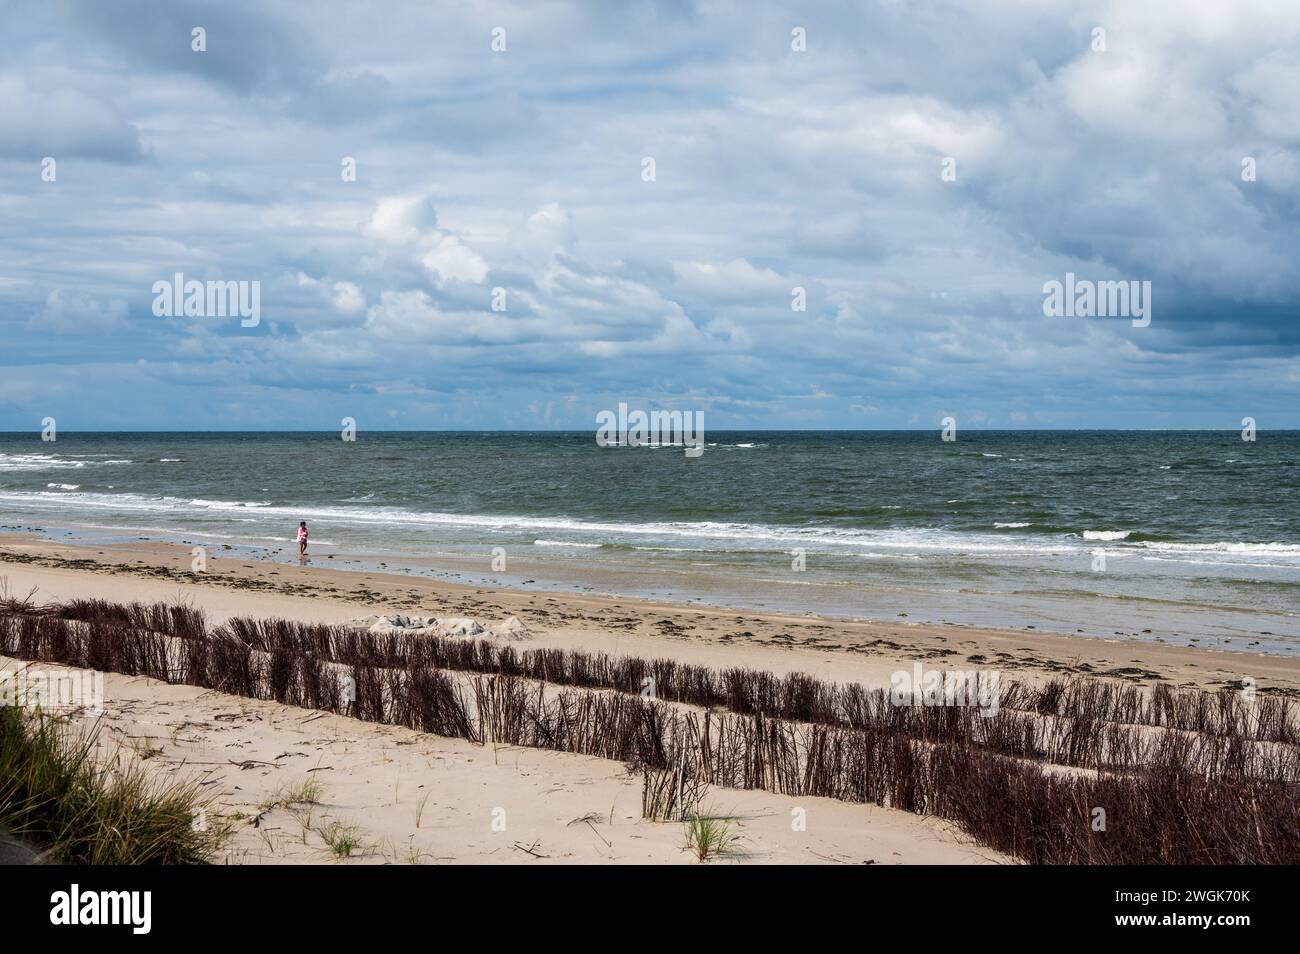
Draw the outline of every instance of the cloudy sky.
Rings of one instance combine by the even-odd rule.
[[[869,0],[853,3],[519,3],[71,0],[14,0],[0,36],[0,429],[35,430],[48,415],[63,429],[335,429],[344,415],[371,429],[593,428],[596,411],[618,405],[704,410],[707,428],[919,428],[952,414],[965,427],[1236,427],[1249,414],[1264,428],[1300,425],[1300,4],[1217,0]],[[1043,284],[1069,272],[1090,280],[1151,281],[1152,322],[1043,316]],[[188,279],[261,282],[261,320],[155,316],[153,284],[179,271]],[[206,30],[206,52],[192,50],[194,27]],[[793,288],[806,289],[806,311],[792,309]]]

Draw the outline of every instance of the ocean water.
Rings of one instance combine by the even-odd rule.
[[[43,444],[36,433],[0,434],[0,524],[103,540],[140,538],[234,547],[240,552],[284,560],[298,520],[309,521],[315,558],[338,566],[378,564],[479,582],[604,591],[848,616],[984,624],[1213,643],[1285,653],[1300,647],[1300,432],[1261,432],[1252,444],[1235,431],[1201,432],[963,431],[950,443],[936,432],[709,432],[703,456],[687,459],[681,447],[599,448],[593,433],[362,433],[351,443],[336,433],[61,433],[57,442]],[[507,566],[491,566],[495,547]]]

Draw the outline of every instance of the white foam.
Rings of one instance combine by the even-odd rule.
[[[697,551],[701,549],[762,551],[800,546],[832,551],[849,548],[858,553],[1006,555],[1068,556],[1086,548],[1087,543],[1106,541],[1123,547],[1170,553],[1186,552],[1272,558],[1280,565],[1294,565],[1300,557],[1300,545],[1286,543],[1222,542],[1190,543],[1138,541],[1123,543],[1133,530],[1089,530],[1082,533],[1035,537],[929,528],[881,528],[801,527],[714,521],[682,522],[615,522],[572,518],[420,512],[397,508],[337,505],[289,507],[262,501],[226,501],[121,493],[92,493],[57,490],[35,491],[0,491],[0,500],[37,510],[73,515],[76,511],[127,514],[166,514],[172,517],[211,518],[266,523],[282,518],[295,524],[304,519],[335,527],[422,528],[456,528],[505,533],[537,534],[538,545],[592,548],[621,539],[638,549]]]
[[[199,498],[190,500],[191,505],[208,509],[221,510],[247,508],[264,508],[270,506],[270,501],[260,501],[236,502],[209,500]]]
[[[1264,543],[1238,542],[1210,542],[1206,543],[1146,541],[1137,544],[1142,547],[1160,552],[1219,553],[1255,556],[1266,555],[1300,556],[1300,545],[1274,542]]]
[[[0,472],[27,472],[60,469],[80,469],[90,466],[98,466],[130,464],[131,460],[94,460],[78,459],[78,455],[62,456],[44,453],[8,454],[0,453]]]

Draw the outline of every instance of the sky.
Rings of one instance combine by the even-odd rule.
[[[1184,428],[1300,428],[1300,4],[1263,1],[868,0],[854,3],[389,3],[9,0],[0,37],[0,429],[121,430],[337,429],[347,416],[361,429],[594,429],[597,412],[618,407],[702,411],[706,428],[936,428],[950,415],[964,428]],[[1070,274],[1083,281],[1150,282],[1150,319],[1045,316],[1044,285]],[[260,283],[258,324],[216,315],[156,315],[154,285],[181,272],[187,281]]]

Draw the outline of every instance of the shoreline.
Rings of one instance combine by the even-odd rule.
[[[869,621],[546,590],[489,588],[413,575],[250,560],[217,551],[209,555],[207,572],[191,573],[188,548],[152,542],[95,546],[62,543],[10,532],[0,536],[0,574],[12,595],[22,596],[35,586],[38,601],[94,596],[122,601],[184,600],[198,605],[218,620],[235,615],[276,615],[317,622],[335,622],[387,613],[469,616],[489,622],[517,615],[544,646],[668,658],[716,666],[740,665],[780,673],[800,671],[837,681],[857,681],[870,686],[889,685],[890,674],[920,661],[932,669],[1002,669],[1030,681],[1075,674],[1218,690],[1253,678],[1261,691],[1300,696],[1300,658],[1273,654],[1188,647],[1150,641],[896,621]]]
[[[325,447],[267,439],[262,447],[187,439],[153,443],[128,436],[66,447],[44,462],[13,456],[7,531],[37,532],[54,541],[95,547],[153,541],[273,561],[291,557],[295,547],[284,531],[306,517],[314,533],[313,552],[356,570],[401,572],[484,587],[607,595],[771,613],[1022,630],[1300,655],[1300,545],[1267,541],[1300,539],[1282,529],[1235,533],[1221,527],[1231,500],[1185,514],[1209,529],[1187,534],[1165,516],[1149,521],[1127,510],[1134,495],[1114,491],[1109,514],[1085,520],[1060,507],[1045,515],[1020,496],[1023,481],[1072,480],[1058,453],[1026,457],[1018,445],[966,449],[941,466],[955,468],[949,500],[901,498],[887,474],[906,472],[916,454],[893,447],[826,447],[825,473],[852,472],[864,458],[879,462],[858,489],[873,502],[843,528],[819,519],[823,511],[806,502],[776,513],[770,503],[788,489],[781,460],[807,463],[795,443],[718,458],[717,473],[743,481],[743,500],[716,510],[678,512],[660,468],[634,467],[641,492],[670,519],[612,510],[610,493],[597,491],[589,502],[576,491],[605,473],[606,459],[569,448],[558,458],[525,442],[517,462],[503,468],[499,490],[481,487],[450,488],[419,475],[402,441],[377,441],[340,460]],[[1210,460],[1183,458],[1209,449],[1178,445],[1157,456],[1163,498],[1177,501],[1198,477],[1223,478]],[[324,489],[302,474],[275,489],[231,461],[264,452],[272,460],[293,452],[327,469]],[[478,442],[430,444],[449,468],[492,466],[514,446],[507,442],[489,456]],[[536,468],[568,474],[536,507],[517,505]],[[1238,476],[1259,495],[1265,472],[1286,462],[1270,459]],[[1290,516],[1279,515],[1272,524],[1290,527]],[[1156,466],[1144,451],[1133,462]]]

